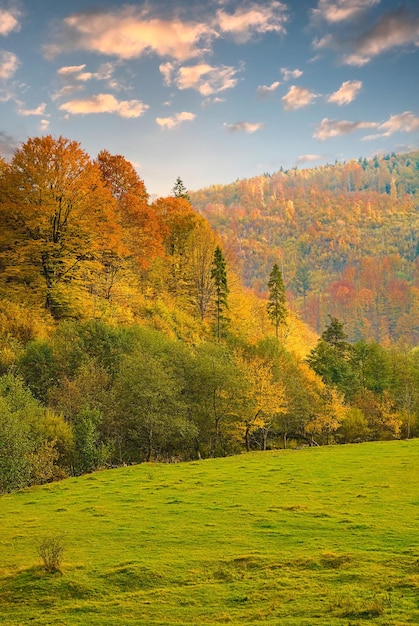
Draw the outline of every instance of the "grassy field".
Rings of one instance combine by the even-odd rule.
[[[0,623],[7,625],[35,624],[50,625],[201,625],[234,624],[354,626],[361,624],[402,626],[419,623],[419,440],[248,454],[235,457],[170,465],[146,464],[98,473],[0,497]],[[44,570],[37,551],[42,539],[62,535],[65,548],[61,573],[49,574]]]

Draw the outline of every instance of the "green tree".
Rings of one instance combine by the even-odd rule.
[[[287,314],[287,310],[285,290],[282,274],[277,263],[275,263],[271,271],[268,283],[269,293],[267,308],[268,315],[275,328],[276,339],[279,340],[279,327],[286,324]]]
[[[190,197],[186,188],[181,178],[177,176],[176,182],[173,188],[173,193],[174,197],[181,198],[183,198],[189,201],[190,201]]]
[[[211,275],[214,284],[215,294],[216,333],[217,338],[219,343],[221,340],[223,328],[227,320],[225,312],[228,308],[228,296],[229,292],[226,268],[226,262],[221,249],[218,245],[215,250],[212,264]]]
[[[303,263],[298,266],[294,278],[294,283],[297,293],[303,297],[304,319],[306,319],[307,315],[307,309],[306,304],[307,294],[310,288],[310,271],[307,264]]]
[[[329,324],[323,332],[317,344],[306,359],[311,368],[320,376],[327,385],[334,385],[348,397],[351,393],[353,386],[353,372],[350,361],[352,350],[351,345],[346,341],[347,337],[342,324],[337,318],[329,316],[330,320]]]
[[[197,431],[188,417],[182,391],[182,382],[174,370],[155,353],[145,346],[138,348],[124,359],[117,377],[113,391],[114,410],[110,429],[113,433],[114,439],[120,442],[121,452],[119,460],[130,461],[150,461],[157,458],[170,458],[174,455],[180,454],[185,456]]]

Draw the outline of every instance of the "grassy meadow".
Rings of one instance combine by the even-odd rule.
[[[100,472],[0,497],[0,624],[10,625],[187,625],[252,624],[299,626],[411,625],[419,623],[419,440],[412,440],[245,454],[240,456],[169,465],[147,464]],[[43,538],[62,536],[64,549],[61,573],[49,574],[44,569],[37,550]]]

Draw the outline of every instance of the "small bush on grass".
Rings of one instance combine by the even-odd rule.
[[[38,553],[42,560],[45,570],[49,573],[61,572],[61,566],[64,549],[63,540],[63,536],[55,536],[53,537],[47,537],[43,539],[38,548]]]

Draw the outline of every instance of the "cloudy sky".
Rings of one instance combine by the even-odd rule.
[[[93,158],[104,147],[113,154],[122,154],[135,165],[150,194],[169,195],[178,175],[190,190],[293,167],[308,167],[382,153],[403,152],[419,148],[419,1],[375,0],[205,0],[152,0],[148,2],[105,0],[0,0],[0,153],[7,159],[26,138],[47,134],[77,140]]]

